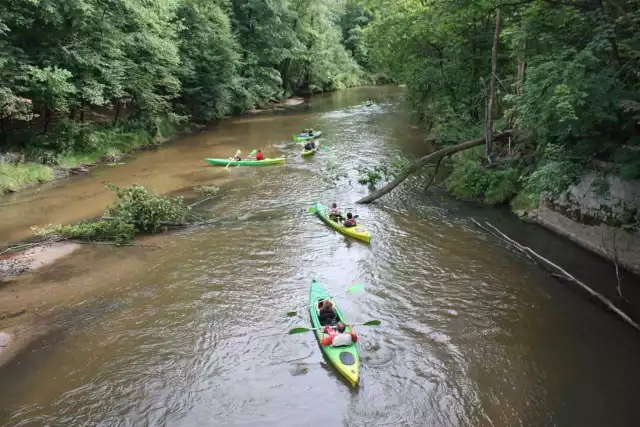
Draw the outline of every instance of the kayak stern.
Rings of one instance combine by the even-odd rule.
[[[323,346],[321,343],[323,336],[322,330],[315,330],[314,333],[324,355],[329,362],[353,388],[359,384],[360,364],[357,343],[353,343],[348,346],[341,347]],[[318,300],[329,298],[330,296],[319,282],[312,280],[310,288],[310,312],[311,322],[314,328],[320,328],[321,326],[316,308]],[[337,305],[334,304],[337,316],[341,322],[346,324],[342,313]],[[351,327],[347,327],[346,331],[352,331]]]

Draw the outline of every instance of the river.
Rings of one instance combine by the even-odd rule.
[[[215,224],[143,239],[160,247],[87,247],[53,266],[17,278],[18,283],[42,296],[41,308],[59,312],[51,321],[55,329],[0,370],[0,426],[194,426],[198,425],[299,426],[312,422],[328,426],[637,426],[640,421],[640,335],[568,285],[560,283],[496,240],[475,228],[468,216],[490,218],[517,229],[515,220],[438,196],[416,198],[411,182],[373,205],[354,205],[367,190],[358,184],[356,166],[376,163],[401,152],[414,156],[426,152],[419,129],[411,128],[401,89],[386,87],[357,89],[315,97],[309,109],[286,114],[229,119],[216,129],[183,138],[156,151],[140,153],[122,166],[95,168],[88,177],[67,179],[5,198],[2,203],[14,203],[0,210],[0,241],[26,238],[32,225],[74,221],[99,214],[114,197],[103,188],[106,181],[125,186],[134,181],[163,193],[189,194],[194,185],[219,185],[220,197],[205,206],[206,214],[220,219]],[[315,278],[337,293],[355,282],[365,283],[365,290],[337,301],[350,321],[382,320],[381,327],[358,328],[362,364],[360,388],[353,390],[327,365],[312,334],[285,335],[291,327],[308,325],[308,315],[289,318],[284,313],[307,299],[309,282]],[[338,235],[304,211],[316,199],[353,208],[374,235],[370,246]],[[204,165],[203,157],[227,157],[240,147],[245,153],[261,146],[267,155],[288,155],[286,166],[218,169]],[[329,148],[308,159],[300,158],[297,146],[287,141],[302,125],[324,130]],[[47,302],[47,292],[71,288],[62,305]],[[349,176],[335,185],[326,177],[344,173]],[[561,240],[537,230],[546,241],[562,246]],[[373,108],[359,105],[370,96],[378,103]]]

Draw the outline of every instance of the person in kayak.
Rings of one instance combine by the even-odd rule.
[[[307,130],[303,130],[299,135],[301,137],[305,138],[309,136],[309,132],[308,134]]]
[[[321,345],[326,346],[338,347],[351,345],[353,343],[357,342],[358,338],[355,332],[346,332],[346,326],[341,322],[339,322],[335,330],[328,326],[323,327],[323,332],[329,335],[322,338]]]
[[[255,160],[258,161],[264,160],[264,155],[260,149],[257,152],[256,157],[255,155]]]
[[[242,159],[241,154],[241,150],[237,150],[236,154],[234,155],[233,160],[237,161],[241,161]]]
[[[320,324],[325,325],[332,323],[337,319],[337,315],[331,301],[327,299],[319,302],[319,318]]]
[[[332,203],[331,207],[328,214],[329,214],[329,218],[336,222],[341,221],[344,219],[344,218],[341,213],[337,206],[337,203]]]
[[[343,223],[344,226],[347,227],[353,227],[357,226],[357,223],[351,212],[347,213],[347,218]]]
[[[307,142],[304,147],[304,150],[309,151],[314,150],[316,146],[315,147],[315,143],[312,139],[311,141]]]

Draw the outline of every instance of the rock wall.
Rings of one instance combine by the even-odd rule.
[[[617,257],[620,265],[640,276],[640,180],[626,181],[614,176],[605,177],[594,172],[586,175],[561,196],[555,199],[542,197],[537,214],[537,222],[568,238],[582,246],[612,260]]]

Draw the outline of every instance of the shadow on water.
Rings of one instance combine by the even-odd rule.
[[[123,250],[73,254],[64,264],[73,274],[56,273],[66,282],[40,276],[48,289],[73,289],[70,301],[82,308],[65,317],[64,334],[47,338],[46,354],[24,354],[0,374],[0,426],[41,425],[306,425],[314,417],[326,425],[371,426],[637,426],[639,414],[640,342],[638,334],[590,302],[584,295],[557,281],[469,221],[469,216],[486,221],[585,279],[608,280],[611,267],[544,230],[521,223],[500,211],[419,194],[419,183],[409,183],[371,206],[354,205],[368,191],[357,183],[357,166],[372,165],[402,152],[418,156],[426,150],[402,103],[403,91],[391,87],[357,89],[313,98],[309,110],[285,115],[231,119],[214,131],[188,137],[156,152],[145,153],[102,176],[67,182],[22,205],[9,206],[0,213],[1,238],[17,237],[34,223],[68,221],[101,211],[111,196],[102,188],[104,179],[122,185],[134,180],[165,193],[204,184],[224,187],[224,197],[204,207],[208,216],[222,219],[217,223],[152,238],[161,248],[147,252]],[[309,325],[307,313],[290,319],[286,312],[307,302],[311,277],[323,282],[330,292],[339,292],[356,282],[366,283],[364,291],[339,299],[340,309],[354,322],[380,318],[382,326],[358,329],[362,385],[355,393],[329,368],[312,334],[285,335],[290,328]],[[354,210],[374,236],[370,245],[343,237],[303,210],[315,201],[335,201]],[[257,146],[288,158],[284,167],[232,169],[202,167],[202,158],[227,156],[239,147],[249,151]],[[311,161],[303,160],[290,135],[305,125],[323,130],[329,150],[318,152]],[[348,175],[333,186],[323,177],[331,163],[333,173]],[[371,96],[377,103],[372,108],[359,105]]]

